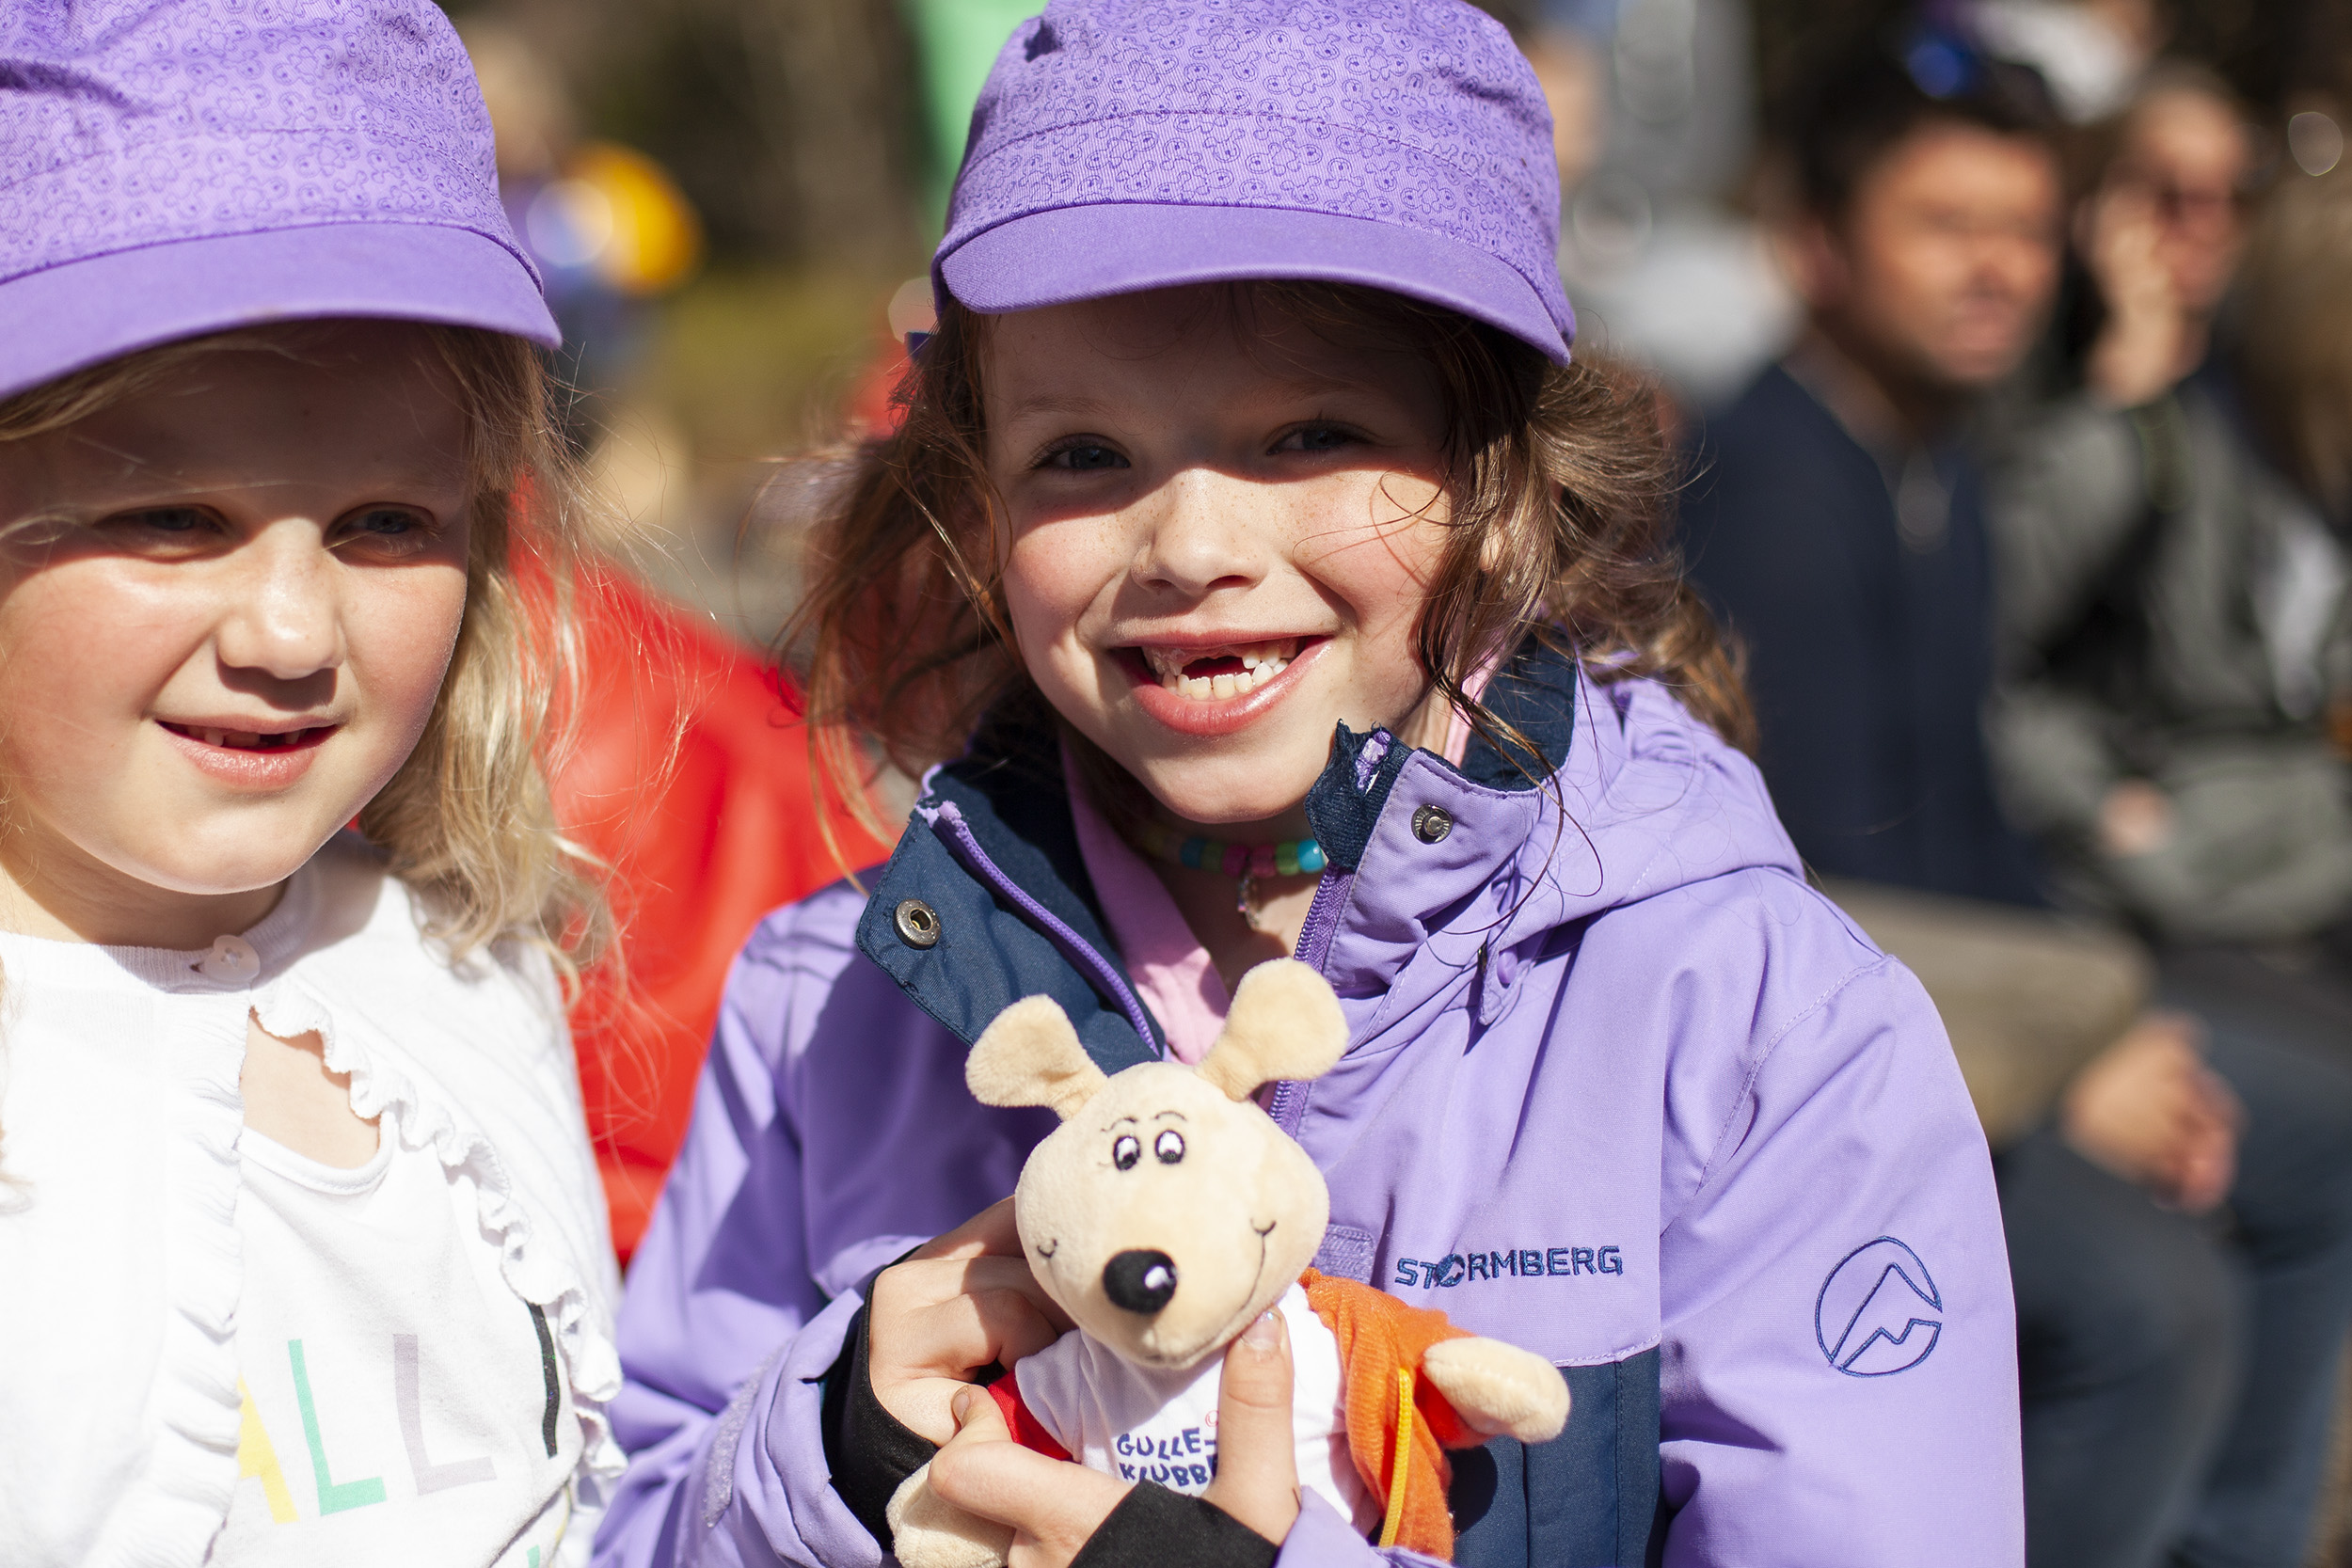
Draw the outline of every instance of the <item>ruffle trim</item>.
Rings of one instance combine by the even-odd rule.
[[[253,1007],[264,1030],[284,1039],[315,1031],[323,1042],[325,1062],[333,1072],[349,1074],[351,1107],[364,1119],[390,1111],[405,1146],[430,1147],[447,1172],[473,1180],[481,1226],[499,1241],[501,1277],[520,1297],[548,1311],[584,1430],[583,1461],[592,1485],[579,1500],[600,1510],[628,1464],[606,1410],[623,1385],[617,1348],[609,1330],[597,1322],[580,1260],[563,1259],[564,1245],[533,1245],[531,1218],[497,1149],[478,1129],[461,1123],[448,1107],[424,1098],[380,1041],[358,1038],[375,1032],[361,1020],[344,1028],[325,1002],[300,979],[291,974],[254,991]]]
[[[149,1474],[98,1543],[98,1557],[200,1563],[227,1512],[235,1487],[240,1406],[234,1331],[243,1259],[234,1216],[242,1184],[236,1146],[244,1125],[239,1085],[246,1040],[243,1008],[192,1029],[171,1115],[172,1135],[166,1152],[167,1202],[167,1320],[155,1387],[160,1429],[151,1440]]]

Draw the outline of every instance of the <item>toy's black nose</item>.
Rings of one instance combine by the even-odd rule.
[[[1104,1268],[1104,1280],[1106,1296],[1118,1307],[1141,1314],[1155,1314],[1167,1305],[1177,1289],[1177,1274],[1172,1258],[1154,1250],[1128,1250],[1115,1255]]]

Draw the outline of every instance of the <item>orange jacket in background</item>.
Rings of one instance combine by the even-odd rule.
[[[577,581],[582,722],[552,784],[559,821],[614,869],[610,894],[620,927],[620,965],[596,965],[571,1012],[589,1128],[604,1181],[616,1249],[625,1264],[641,1236],[685,1132],[727,968],[755,924],[770,911],[837,879],[841,873],[818,827],[808,732],[759,657],[609,566],[589,563]],[[878,863],[888,848],[836,812],[833,831],[849,865]]]

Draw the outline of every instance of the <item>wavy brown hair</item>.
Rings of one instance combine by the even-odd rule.
[[[1416,654],[1432,685],[1507,756],[1534,749],[1467,690],[1478,670],[1531,634],[1579,658],[1597,680],[1655,676],[1734,746],[1751,747],[1754,727],[1733,651],[1682,576],[1668,535],[1677,467],[1648,384],[1587,356],[1559,367],[1516,338],[1454,312],[1379,290],[1316,282],[1265,281],[1222,287],[1226,309],[1276,312],[1335,342],[1406,348],[1431,367],[1443,399],[1446,545],[1417,629]],[[952,301],[897,392],[903,421],[895,432],[847,452],[837,498],[812,532],[807,596],[784,639],[787,659],[805,666],[805,692],[827,791],[875,829],[868,788],[874,755],[909,775],[958,753],[983,714],[1004,700],[1035,692],[1014,649],[1000,578],[1006,510],[985,469],[985,375],[990,319]]]

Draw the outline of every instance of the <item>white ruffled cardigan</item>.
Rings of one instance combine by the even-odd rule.
[[[577,1500],[588,1529],[625,1463],[602,1413],[621,1383],[612,1332],[617,1280],[565,1023],[546,958],[518,944],[453,970],[420,937],[415,905],[361,843],[344,836],[298,872],[275,911],[246,935],[262,958],[254,978],[216,979],[199,967],[206,954],[82,945],[0,934],[0,1563],[17,1567],[201,1564],[238,1480],[239,1391],[233,1331],[241,1274],[237,1227],[239,1089],[248,1008],[278,1037],[318,1031],[331,1069],[351,1074],[353,1109],[364,1117],[393,1108],[403,1138],[476,1180],[485,1233],[499,1238],[507,1282],[553,1323],[586,1440]]]

